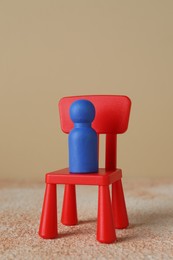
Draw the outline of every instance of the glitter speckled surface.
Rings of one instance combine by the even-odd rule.
[[[96,241],[97,194],[97,187],[81,186],[77,186],[78,217],[79,221],[79,225],[71,227],[63,226],[60,222],[61,209],[63,190],[63,186],[58,186],[58,216],[59,238],[54,240],[44,240],[39,237],[37,233],[38,229],[44,191],[44,185],[40,184],[12,183],[1,182],[0,189],[0,259],[35,259],[110,259],[173,259],[173,181],[160,181],[154,182],[144,181],[139,181],[133,182],[131,181],[124,184],[128,212],[130,224],[129,228],[125,230],[117,230],[117,242],[109,245],[101,244]]]

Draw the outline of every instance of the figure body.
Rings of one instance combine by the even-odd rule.
[[[91,126],[92,121],[94,120],[95,114],[95,110],[94,106],[90,101],[86,100],[78,100],[73,102],[70,108],[70,117],[74,123],[74,127],[70,132],[68,141],[69,145],[69,171],[72,173],[83,173],[98,172],[98,139],[97,134]]]

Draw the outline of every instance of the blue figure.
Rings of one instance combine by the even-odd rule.
[[[68,142],[69,148],[69,171],[72,173],[85,173],[98,172],[98,139],[97,134],[91,126],[92,121],[94,120],[95,114],[95,107],[90,101],[86,100],[78,100],[73,102],[70,108],[70,118],[74,123],[74,127],[69,134]]]

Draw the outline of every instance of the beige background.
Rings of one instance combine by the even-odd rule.
[[[45,172],[67,166],[67,136],[60,132],[60,128],[57,107],[58,100],[63,96],[89,94],[122,94],[127,95],[131,98],[133,103],[129,130],[126,134],[119,137],[119,145],[118,166],[123,169],[125,178],[143,177],[154,178],[171,177],[173,172],[172,148],[173,126],[172,112],[173,108],[173,6],[173,0],[130,0],[114,0],[59,0],[55,1],[35,0],[0,0],[0,144],[0,179],[12,179],[43,180]]]

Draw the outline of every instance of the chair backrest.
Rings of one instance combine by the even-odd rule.
[[[106,134],[106,168],[111,170],[116,167],[116,135],[123,133],[127,130],[128,126],[129,118],[130,113],[131,103],[130,99],[126,96],[116,95],[87,95],[83,96],[74,96],[66,97],[62,98],[59,102],[59,109],[61,125],[62,131],[68,134],[73,127],[73,123],[70,118],[69,111],[71,105],[75,100],[84,99],[91,101],[95,105],[96,114],[95,118],[92,124],[92,126],[98,134]]]
[[[85,99],[89,100],[94,104],[96,111],[96,115],[94,120],[92,126],[98,134],[117,134],[124,133],[127,129],[129,120],[129,116],[130,112],[131,102],[129,98],[125,96],[109,95],[90,95],[86,96],[79,96],[65,97],[60,100],[59,104],[59,108],[61,124],[62,131],[68,134],[73,127],[73,123],[70,118],[69,114],[69,110],[72,103],[76,100],[81,99]]]

